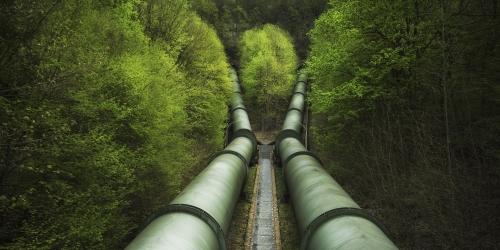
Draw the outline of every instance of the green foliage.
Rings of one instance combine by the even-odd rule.
[[[297,59],[291,38],[287,33],[276,26],[268,24],[259,29],[251,29],[242,34],[240,45],[241,56],[240,60],[241,66],[241,77],[243,85],[246,91],[245,95],[246,101],[252,109],[250,113],[253,119],[262,121],[261,126],[272,127],[280,123],[275,118],[281,116],[286,109],[290,91],[293,87],[293,83],[297,66]]]
[[[330,160],[330,171],[350,188],[355,198],[380,214],[395,236],[396,243],[403,248],[433,249],[486,248],[498,244],[498,232],[493,229],[496,222],[490,220],[492,214],[497,214],[498,199],[490,199],[498,194],[498,156],[494,149],[499,145],[498,87],[499,72],[493,69],[499,60],[498,31],[498,6],[492,1],[476,3],[451,0],[438,2],[420,1],[364,1],[330,0],[330,8],[316,20],[314,29],[310,31],[311,51],[307,63],[307,70],[313,82],[310,100],[312,104],[314,144],[324,160]],[[471,204],[481,204],[485,199],[492,203],[481,205],[481,212],[470,208]]]
[[[139,12],[146,32],[152,39],[161,44],[164,48],[172,57],[176,58],[182,49],[187,43],[189,38],[185,31],[185,27],[189,21],[188,16],[190,15],[189,4],[188,0],[148,0],[139,2]]]
[[[295,43],[297,52],[302,59],[306,56],[308,40],[306,34],[308,30],[312,27],[313,22],[326,7],[327,0],[275,0],[271,1],[241,0],[237,1],[229,0],[192,0],[191,4],[198,14],[205,20],[214,26],[222,39],[234,64],[238,64],[237,47],[238,49],[238,40],[242,33],[249,29],[269,23],[277,25],[290,33]]]
[[[189,178],[196,173],[200,161],[207,157],[208,153],[222,145],[222,133],[226,118],[226,102],[229,85],[229,72],[223,48],[214,31],[191,12],[186,1],[58,1],[20,1],[3,1],[1,10],[3,23],[1,35],[0,108],[0,249],[107,249],[122,248],[138,225],[155,210],[167,203],[185,184],[184,178]],[[206,124],[208,134],[201,130]],[[192,148],[204,148],[197,151]]]
[[[197,139],[205,144],[222,145],[223,134],[225,125],[223,122],[227,116],[227,106],[226,102],[229,98],[232,85],[228,69],[229,67],[223,46],[214,29],[205,23],[197,16],[193,14],[189,19],[189,23],[185,28],[186,32],[189,36],[189,43],[183,50],[179,57],[179,64],[187,71],[187,76],[191,91],[188,95],[189,101],[187,105],[188,114],[189,114],[188,120],[191,127],[189,133],[190,138]]]

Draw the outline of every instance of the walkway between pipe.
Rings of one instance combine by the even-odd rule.
[[[274,146],[270,145],[260,145],[259,147],[258,174],[256,184],[252,208],[253,207],[254,212],[253,221],[249,221],[252,225],[249,240],[251,240],[250,244],[248,244],[252,249],[265,250],[275,250],[280,249],[279,245],[279,233],[278,218],[276,202],[274,178],[274,170],[272,166],[272,153]]]

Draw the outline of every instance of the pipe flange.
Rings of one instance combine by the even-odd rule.
[[[240,106],[238,107],[234,107],[236,108],[231,109],[231,113],[237,110],[242,110],[247,111],[246,107]]]
[[[243,163],[247,166],[248,166],[248,162],[243,155],[235,151],[231,150],[221,150],[211,155],[208,162],[210,163],[217,157],[224,154],[232,154],[236,156],[240,159],[241,159]]]
[[[217,157],[221,155],[227,154],[231,154],[238,157],[244,164],[245,172],[245,177],[248,173],[247,167],[249,166],[250,160],[248,160],[241,154],[235,151],[231,150],[221,150],[211,155],[209,159],[208,164],[209,164]]]
[[[286,111],[289,112],[294,110],[297,111],[301,113],[303,112],[301,109],[297,108],[290,108]]]
[[[161,209],[150,218],[148,220],[146,226],[156,219],[160,217],[169,213],[186,213],[194,216],[200,219],[206,223],[212,230],[215,234],[219,245],[219,249],[226,250],[227,248],[225,240],[225,235],[224,231],[216,219],[207,212],[200,208],[189,204],[170,204],[165,207]]]
[[[303,235],[300,249],[306,250],[309,244],[310,239],[314,232],[324,223],[330,220],[335,219],[339,217],[348,216],[359,217],[367,220],[371,222],[375,225],[389,238],[389,235],[387,230],[379,220],[370,214],[366,212],[366,210],[360,208],[346,207],[336,208],[323,213],[313,220],[307,227]]]
[[[237,137],[244,137],[248,138],[252,142],[254,150],[255,153],[257,146],[258,143],[256,138],[253,132],[247,129],[239,129],[233,133],[233,139]]]
[[[276,149],[275,150],[276,154],[279,154],[279,146],[282,140],[287,139],[285,138],[291,137],[296,139],[302,142],[302,139],[300,133],[294,130],[290,129],[288,129],[280,131],[276,137],[274,144]]]
[[[286,158],[283,162],[283,165],[286,165],[291,160],[297,156],[302,155],[307,155],[313,157],[320,165],[324,165],[323,164],[319,157],[314,154],[313,152],[309,151],[300,151],[293,153]]]

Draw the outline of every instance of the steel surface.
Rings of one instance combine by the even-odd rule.
[[[234,94],[231,100],[233,139],[229,145],[212,159],[204,170],[164,209],[157,214],[125,249],[194,249],[198,250],[207,249],[226,249],[225,240],[235,205],[238,199],[247,174],[247,165],[251,160],[255,150],[256,143],[240,93],[240,89],[235,71],[232,69],[232,77],[234,84]]]
[[[381,225],[377,220],[360,208],[335,180],[323,168],[321,163],[312,153],[308,152],[295,133],[290,132],[284,133],[283,131],[294,131],[300,134],[302,127],[302,120],[305,101],[305,84],[306,78],[305,74],[299,74],[298,81],[295,87],[288,112],[286,116],[280,138],[276,141],[277,145],[278,155],[282,162],[285,179],[294,210],[299,230],[302,236],[301,249],[397,249],[393,242],[388,238]]]

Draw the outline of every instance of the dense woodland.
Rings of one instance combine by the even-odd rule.
[[[233,64],[239,65],[239,54],[238,45],[241,34],[247,30],[267,24],[274,24],[289,32],[293,38],[298,55],[303,59],[306,57],[308,49],[308,41],[307,32],[312,28],[314,21],[322,12],[326,8],[327,0],[193,0],[192,6],[202,18],[213,25],[219,34],[226,47],[226,50]]]
[[[297,65],[301,61],[310,78],[311,138],[313,151],[317,152],[331,174],[359,204],[384,222],[396,244],[403,249],[495,249],[499,244],[500,168],[500,32],[499,5],[496,0],[382,1],[358,0],[82,0],[5,0],[0,6],[0,249],[122,249],[149,215],[171,200],[203,167],[208,156],[222,147],[227,119],[227,101],[230,93],[229,62],[238,67],[251,117],[275,126],[258,126],[264,129],[279,128],[287,107]]]
[[[499,7],[495,1],[346,1],[333,0],[309,33],[311,43],[307,66],[312,81],[311,101],[315,150],[320,151],[323,161],[329,163],[329,170],[348,190],[355,200],[383,219],[400,247],[412,249],[493,249],[499,245],[500,168],[499,164],[500,111],[500,28]]]
[[[137,227],[159,207],[167,203],[203,165],[206,157],[222,146],[224,129],[226,122],[226,103],[231,87],[227,61],[223,46],[214,30],[197,16],[186,1],[98,1],[86,0],[56,1],[1,1],[0,128],[0,189],[0,236],[1,248],[14,249],[109,249],[122,248]]]

